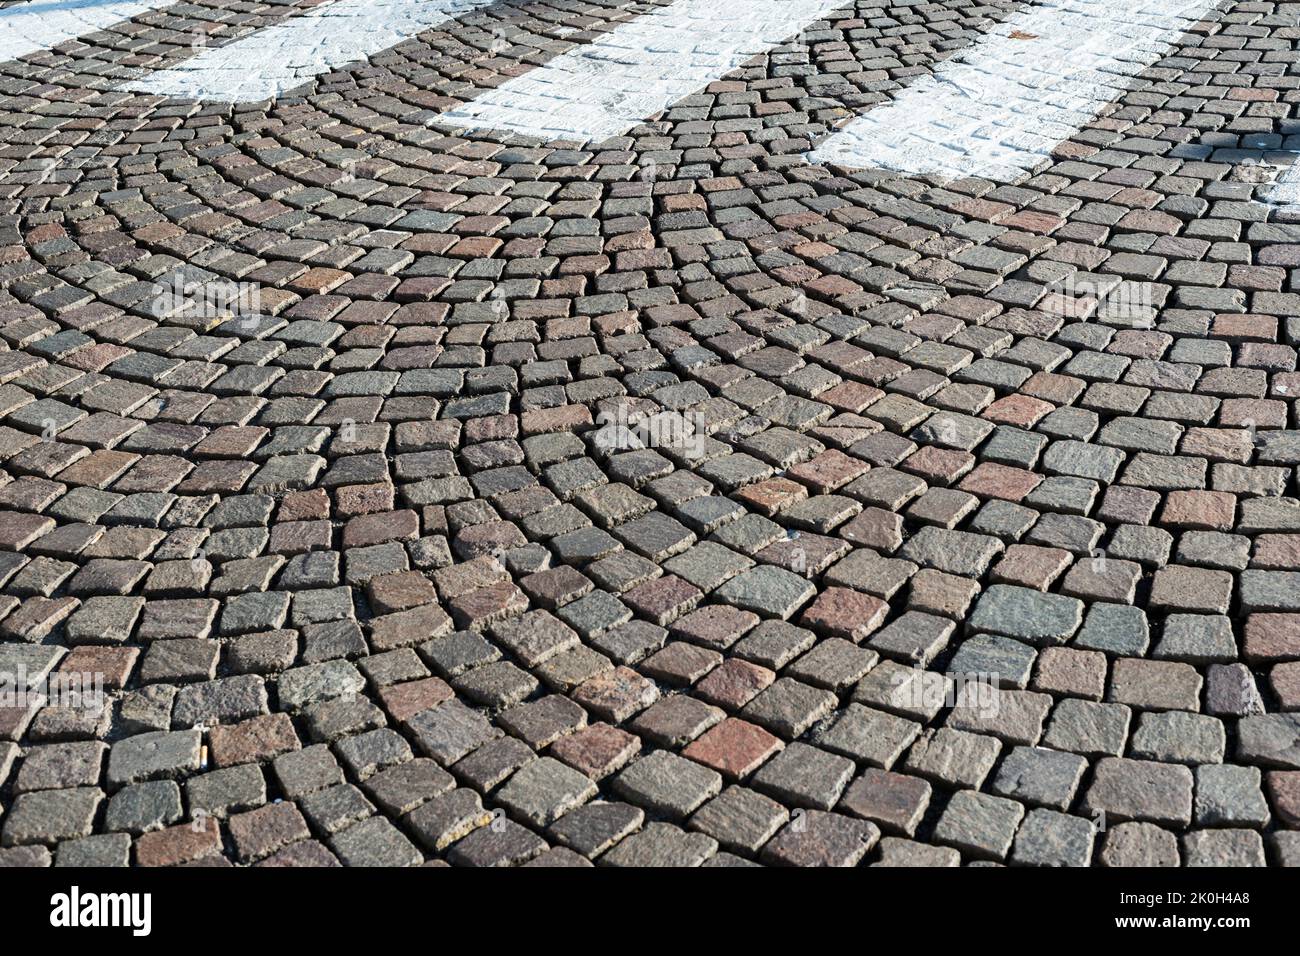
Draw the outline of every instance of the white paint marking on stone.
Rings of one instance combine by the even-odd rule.
[[[430,122],[438,124],[513,132],[536,138],[592,142],[623,134],[640,122],[743,65],[748,60],[800,32],[806,25],[847,4],[845,0],[680,0],[622,24],[592,42],[570,50],[542,67],[521,75]]]
[[[809,154],[809,161],[855,168],[882,168],[915,175],[932,174],[950,178],[974,176],[1012,182],[1050,156],[1056,146],[1073,135],[1125,90],[1132,78],[1170,51],[1179,37],[1216,5],[1217,0],[1045,0],[1043,4],[1019,11],[970,48],[939,64],[934,73],[904,89],[889,103],[855,118]]]
[[[269,100],[339,67],[358,62],[436,26],[489,5],[494,0],[335,0],[314,7],[302,14],[219,47],[210,48],[176,66],[121,85],[123,89],[168,97],[235,102]]]
[[[1283,221],[1294,222],[1300,220],[1300,158],[1283,171],[1265,192],[1263,197],[1266,203],[1274,208],[1275,218]]]
[[[31,0],[0,10],[0,61],[9,61],[40,51],[50,49],[69,40],[99,31],[140,15],[172,4],[176,0],[123,0],[116,2],[101,0]]]

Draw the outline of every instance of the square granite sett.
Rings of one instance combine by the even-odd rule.
[[[39,791],[17,795],[7,812],[0,830],[0,845],[7,847],[41,844],[51,845],[63,841],[85,837],[91,834],[96,811],[105,794],[97,788],[82,787],[65,789]]]
[[[1193,830],[1182,837],[1182,846],[1185,865],[1189,867],[1253,867],[1266,865],[1264,845],[1260,834],[1252,830],[1236,829]]]
[[[330,848],[335,852],[342,863],[347,866],[415,866],[423,862],[423,855],[393,824],[381,817],[368,817],[334,834],[329,841]]]
[[[837,704],[837,696],[826,690],[813,687],[791,678],[781,678],[754,698],[741,710],[741,717],[760,725],[786,739],[798,738],[815,723],[830,712]]]
[[[945,726],[994,736],[1008,743],[1034,745],[1040,739],[1044,722],[1053,701],[1050,695],[1021,690],[991,689],[986,684],[957,682],[953,707],[945,722]]]
[[[617,667],[603,672],[578,685],[572,696],[579,705],[603,719],[618,724],[649,706],[659,697],[659,690],[653,683],[628,667]]]
[[[1270,811],[1261,786],[1261,773],[1258,768],[1219,764],[1205,764],[1195,768],[1195,819],[1198,826],[1213,826],[1259,828],[1266,826],[1270,819]]]
[[[701,866],[717,852],[718,844],[716,840],[702,833],[689,833],[669,823],[663,822],[651,822],[638,832],[627,837],[602,856],[601,861],[604,865],[619,867],[690,867]]]
[[[440,852],[480,827],[490,825],[494,819],[494,815],[483,808],[479,795],[472,790],[461,788],[433,796],[405,815],[404,822],[414,833],[421,844],[431,852]]]
[[[932,789],[928,782],[920,778],[868,767],[861,777],[851,783],[845,792],[839,805],[841,810],[874,822],[885,832],[914,836],[930,802]]]
[[[1237,723],[1237,745],[1236,758],[1246,763],[1292,770],[1300,770],[1300,714],[1292,713],[1253,715],[1241,718]]]
[[[814,732],[813,741],[819,747],[872,767],[890,769],[923,729],[921,723],[854,703],[833,714]]]
[[[27,751],[13,785],[14,794],[37,790],[62,789],[98,785],[102,759],[109,746],[99,741],[85,741],[53,744],[33,748]],[[0,755],[0,784],[7,775],[8,758]]]
[[[763,617],[787,620],[816,593],[816,588],[808,579],[789,571],[769,565],[764,565],[744,571],[721,586],[715,593],[718,598],[742,609],[751,611]]]
[[[590,779],[568,766],[550,757],[543,757],[527,764],[516,772],[497,792],[495,798],[510,812],[525,822],[537,827],[544,827],[597,794],[597,787]]]
[[[1082,619],[1083,603],[1075,598],[1023,588],[997,584],[990,586],[980,597],[970,618],[971,628],[1020,640],[1037,646],[1061,644],[1068,640],[1080,626]]]
[[[121,789],[110,798],[104,820],[106,829],[141,834],[163,828],[179,820],[182,814],[180,789],[174,781],[163,780],[130,785]]]
[[[1152,587],[1149,605],[1153,610],[1165,610],[1175,613],[1190,613],[1223,614],[1227,612],[1234,585],[1233,577],[1229,572],[1192,567],[1169,565],[1157,571]]]
[[[595,723],[557,740],[549,749],[549,754],[594,780],[601,780],[620,769],[640,751],[641,745],[640,739],[629,733],[605,723]],[[532,759],[532,752],[526,748],[528,759]]]
[[[1155,661],[1132,658],[1119,658],[1113,664],[1107,701],[1122,703],[1140,710],[1174,710],[1199,711],[1202,678],[1195,668],[1185,663]]]
[[[785,806],[829,810],[835,805],[854,772],[854,763],[843,757],[800,742],[793,742],[766,762],[752,778],[751,786],[777,799]]]
[[[684,746],[724,719],[725,711],[683,694],[677,694],[661,699],[641,713],[628,724],[628,729],[651,743],[670,749],[678,749]]]
[[[186,731],[146,733],[127,738],[113,745],[109,753],[106,775],[107,782],[110,788],[148,780],[180,777],[200,769],[201,733],[195,729]]]
[[[1109,867],[1177,867],[1181,865],[1181,855],[1177,835],[1151,823],[1128,822],[1107,828],[1099,859],[1101,865]]]
[[[455,762],[477,747],[501,735],[501,731],[490,724],[486,717],[455,700],[449,700],[438,706],[422,712],[407,721],[407,726],[414,735],[418,749],[444,766]]]
[[[785,675],[815,686],[841,693],[862,678],[878,659],[877,653],[861,648],[849,641],[839,638],[829,638],[819,642],[812,650],[798,658],[786,668]]]
[[[1125,750],[1132,713],[1129,707],[1120,704],[1102,703],[1068,698],[1058,703],[1051,714],[1042,742],[1046,747],[1080,754],[1088,757],[1109,756],[1120,756]]]
[[[944,707],[952,692],[953,682],[945,675],[915,667],[908,667],[886,659],[875,667],[854,687],[852,700],[884,711],[920,721],[929,721]]]
[[[1072,647],[1087,651],[1099,651],[1111,656],[1138,656],[1146,654],[1149,644],[1149,623],[1146,615],[1141,609],[1127,605],[1098,602],[1089,607],[1083,626],[1072,642]]]
[[[573,849],[589,858],[596,858],[623,839],[640,828],[644,820],[644,813],[640,808],[618,802],[592,801],[567,813],[549,827],[547,832],[558,842]]]
[[[707,800],[721,792],[722,777],[716,772],[699,764],[662,750],[656,750],[638,759],[614,777],[612,784],[615,794],[658,815],[677,820],[683,819]]]
[[[953,846],[962,852],[971,856],[999,860],[1006,856],[1025,811],[1024,807],[1016,801],[968,790],[959,790],[949,801],[935,827],[934,837],[937,842]]]
[[[798,810],[791,820],[763,849],[761,859],[769,865],[796,866],[826,866],[845,867],[857,865],[879,840],[881,830],[872,823],[839,814],[813,810]]]
[[[955,629],[955,623],[947,618],[910,610],[872,635],[868,642],[868,647],[881,655],[910,664],[924,667],[929,665],[946,647]]]
[[[261,768],[253,764],[245,764],[237,766],[213,770],[188,778],[185,789],[188,806],[192,815],[200,813],[213,817],[223,818],[234,812],[252,809],[265,803],[267,798],[266,780]]]
[[[950,679],[958,683],[972,680],[990,684],[998,688],[1022,690],[1027,685],[1034,662],[1041,652],[1028,645],[1009,638],[988,634],[978,634],[963,641],[949,659],[948,672]]]
[[[1069,648],[1047,648],[1038,655],[1031,685],[1033,689],[1060,695],[1075,696],[1090,700],[1100,700],[1104,692],[1107,673],[1107,659],[1101,652],[1080,650]]]
[[[434,776],[435,786],[425,796],[442,791],[444,776],[448,785],[454,780],[465,782],[484,792],[490,791],[508,779],[517,769],[538,758],[536,753],[519,739],[509,736],[499,736],[491,739],[472,750],[469,754],[450,765],[450,774],[438,769],[439,776]],[[374,793],[377,800],[382,798],[382,791],[375,790],[388,774],[398,773],[415,765],[420,765],[419,776],[433,773],[422,768],[424,764],[433,763],[436,769],[438,762],[419,757],[386,771],[366,782],[367,791]]]
[[[1186,827],[1192,819],[1193,777],[1191,770],[1185,766],[1133,759],[1106,757],[1096,764],[1092,781],[1084,794],[1081,809],[1088,816],[1104,814],[1107,820],[1124,821],[1143,821],[1165,826]]]
[[[747,788],[733,785],[705,804],[690,817],[688,824],[690,829],[704,834],[716,840],[720,846],[737,853],[754,855],[789,821],[789,812],[782,804]]]
[[[1093,821],[1053,810],[1037,808],[1028,813],[1018,830],[1010,859],[1013,865],[1067,867],[1087,867],[1091,861],[1097,829]]]
[[[1130,756],[1140,758],[1193,765],[1222,763],[1226,749],[1226,730],[1222,721],[1215,717],[1178,711],[1160,712],[1144,712],[1140,714],[1130,742]]]
[[[1002,748],[998,739],[947,728],[924,732],[912,746],[904,762],[904,771],[922,776],[947,787],[980,787],[992,768]]]
[[[577,644],[579,639],[575,631],[545,610],[536,610],[515,618],[492,625],[488,629],[489,637],[526,667],[534,668],[559,653]]]
[[[378,772],[411,759],[411,749],[405,738],[390,728],[377,728],[344,739],[334,745],[335,751],[356,780],[364,781]]]
[[[1041,747],[1021,746],[1013,749],[1002,761],[991,787],[994,793],[1031,805],[1063,811],[1069,808],[1088,767],[1088,761],[1082,756]]]
[[[940,847],[895,837],[883,837],[879,843],[880,857],[870,865],[874,867],[956,867],[961,865],[961,855],[957,850],[949,847]]]

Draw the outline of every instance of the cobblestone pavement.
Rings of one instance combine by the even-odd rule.
[[[653,8],[610,0],[502,0],[268,102],[169,100],[122,87],[291,15],[286,3],[180,3],[0,65],[0,663],[34,687],[0,706],[0,862],[5,864],[900,865],[1280,865],[1300,863],[1300,407],[1300,228],[1262,198],[1300,143],[1300,3],[1226,2],[1211,10],[1019,182],[942,178],[811,164],[806,155],[836,128],[893,98],[1025,6],[1014,2],[853,0],[623,135],[584,145],[438,124],[438,117]],[[103,696],[65,693],[78,674],[102,680]]]

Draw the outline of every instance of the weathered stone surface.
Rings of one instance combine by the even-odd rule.
[[[458,701],[452,700],[416,715],[407,724],[415,735],[417,747],[444,766],[455,762],[479,746],[501,735],[501,731],[496,728],[480,713],[465,706]]]
[[[1271,714],[1244,717],[1237,723],[1238,737],[1237,750],[1238,758],[1248,763],[1291,769],[1300,769],[1300,714]]]
[[[1090,864],[1096,828],[1092,821],[1051,810],[1038,808],[1029,812],[1017,833],[1011,857],[1013,864],[1033,866],[1061,866],[1084,867]]]
[[[1131,755],[1138,758],[1193,765],[1218,763],[1222,761],[1226,745],[1226,733],[1222,722],[1212,717],[1175,711],[1160,713],[1140,713],[1130,744]]]
[[[668,823],[652,821],[640,831],[629,836],[602,857],[603,864],[619,867],[687,867],[700,866],[717,852],[718,843],[713,839],[701,833],[687,833]]]
[[[1004,757],[992,785],[993,793],[1028,804],[1063,811],[1069,808],[1088,765],[1087,760],[1081,756],[1039,747],[1020,746],[1014,749]]]
[[[0,863],[13,865],[1282,865],[1300,860],[1300,235],[1258,159],[1292,151],[1295,91],[1280,64],[1295,37],[1278,5],[1238,3],[1116,73],[1117,101],[1099,117],[1033,144],[1037,103],[932,95],[960,44],[1010,49],[977,3],[857,4],[797,23],[795,4],[745,4],[745,29],[767,38],[715,76],[690,57],[643,48],[645,25],[695,8],[673,3],[644,15],[622,3],[458,9],[414,41],[329,65],[310,43],[293,52],[294,89],[238,100],[285,56],[227,73],[244,85],[206,99],[129,91],[207,58],[194,45],[193,10],[163,7],[95,32],[55,9],[2,16],[26,51],[0,79],[0,679],[52,695],[66,680],[82,699],[0,699]],[[672,60],[687,86],[670,103],[612,95],[597,137],[561,96],[534,138],[520,86],[601,46]],[[1018,76],[1036,41],[1064,63],[1119,22],[1093,16],[1087,28],[1011,29],[1011,57],[983,77]],[[199,45],[274,38],[265,9],[219,3]],[[864,123],[898,167],[821,161]],[[334,31],[363,44],[393,26],[391,5],[371,5]],[[963,131],[999,126],[1000,148],[1027,168],[985,166]],[[717,52],[711,24],[672,19],[675,41]],[[498,100],[512,109],[514,130],[455,124]],[[594,57],[589,86],[600,90],[608,58]]]
[[[115,743],[109,753],[106,777],[110,787],[155,779],[180,777],[199,769],[201,757],[201,733],[195,730],[141,734]]]
[[[0,844],[9,847],[40,843],[51,845],[58,842],[90,835],[97,808],[104,795],[99,789],[84,787],[33,792],[19,795],[7,811],[3,825],[0,829]]]
[[[744,787],[732,786],[704,805],[690,817],[689,827],[716,839],[720,846],[736,852],[753,854],[766,844],[789,819],[789,813],[782,804]]]
[[[705,767],[662,750],[657,750],[641,758],[619,773],[613,780],[614,791],[630,802],[671,819],[682,819],[707,799],[718,794],[723,781],[719,774]]]
[[[800,810],[792,819],[764,848],[762,855],[764,861],[772,865],[853,867],[868,853],[879,839],[880,831],[873,823],[838,814],[812,810]]]
[[[1061,644],[1068,640],[1082,623],[1083,603],[1074,598],[1004,585],[993,585],[978,599],[969,624],[974,629],[1003,635],[1037,645]]]
[[[1264,845],[1260,834],[1250,830],[1223,829],[1219,830],[1199,830],[1186,834],[1182,840],[1185,865],[1191,867],[1236,867],[1265,865]]]
[[[1100,858],[1102,865],[1113,867],[1179,867],[1181,858],[1177,838],[1174,834],[1151,823],[1130,822],[1107,828]]]
[[[1145,821],[1170,826],[1185,826],[1191,821],[1193,777],[1188,767],[1132,759],[1104,758],[1096,766],[1092,782],[1084,793],[1082,808],[1087,815],[1104,814],[1108,821]]]
[[[596,785],[581,773],[549,757],[543,757],[524,766],[497,792],[496,798],[506,809],[534,826],[541,827],[549,824],[596,794]]]
[[[953,795],[935,827],[935,840],[953,846],[967,854],[978,857],[1001,859],[1006,855],[1025,811],[1023,806],[1015,801],[967,790],[963,790]]]
[[[177,784],[169,779],[128,786],[114,794],[109,801],[105,817],[105,827],[109,830],[126,832],[138,835],[163,828],[177,821],[182,816],[181,792]]]
[[[1195,818],[1198,826],[1229,826],[1262,827],[1268,823],[1271,815],[1261,787],[1261,774],[1258,768],[1227,765],[1210,764],[1196,767]]]

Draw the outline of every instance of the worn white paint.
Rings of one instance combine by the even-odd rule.
[[[169,97],[234,102],[269,100],[342,66],[355,63],[457,17],[489,5],[494,0],[333,0],[219,47],[210,48],[172,68],[156,72],[122,85],[123,89]]]
[[[1275,218],[1290,222],[1300,221],[1300,160],[1289,165],[1264,192],[1262,198],[1268,205],[1273,207]]]
[[[512,132],[542,139],[590,142],[621,134],[680,99],[699,90],[839,8],[848,8],[847,0],[680,0],[617,26],[613,30],[438,117],[433,123]]]
[[[137,16],[173,4],[175,0],[57,0],[30,0],[0,10],[0,61],[10,61],[42,50],[46,50],[72,39],[100,31]]]
[[[1184,32],[1215,6],[1217,0],[1046,0],[1011,16],[968,49],[939,64],[934,73],[903,89],[892,101],[853,120],[809,154],[810,161],[854,168],[882,168],[910,174],[933,174],[948,178],[976,176],[1011,182],[1049,157],[1053,149],[1080,129],[1126,89],[1134,76],[1167,53]]]

